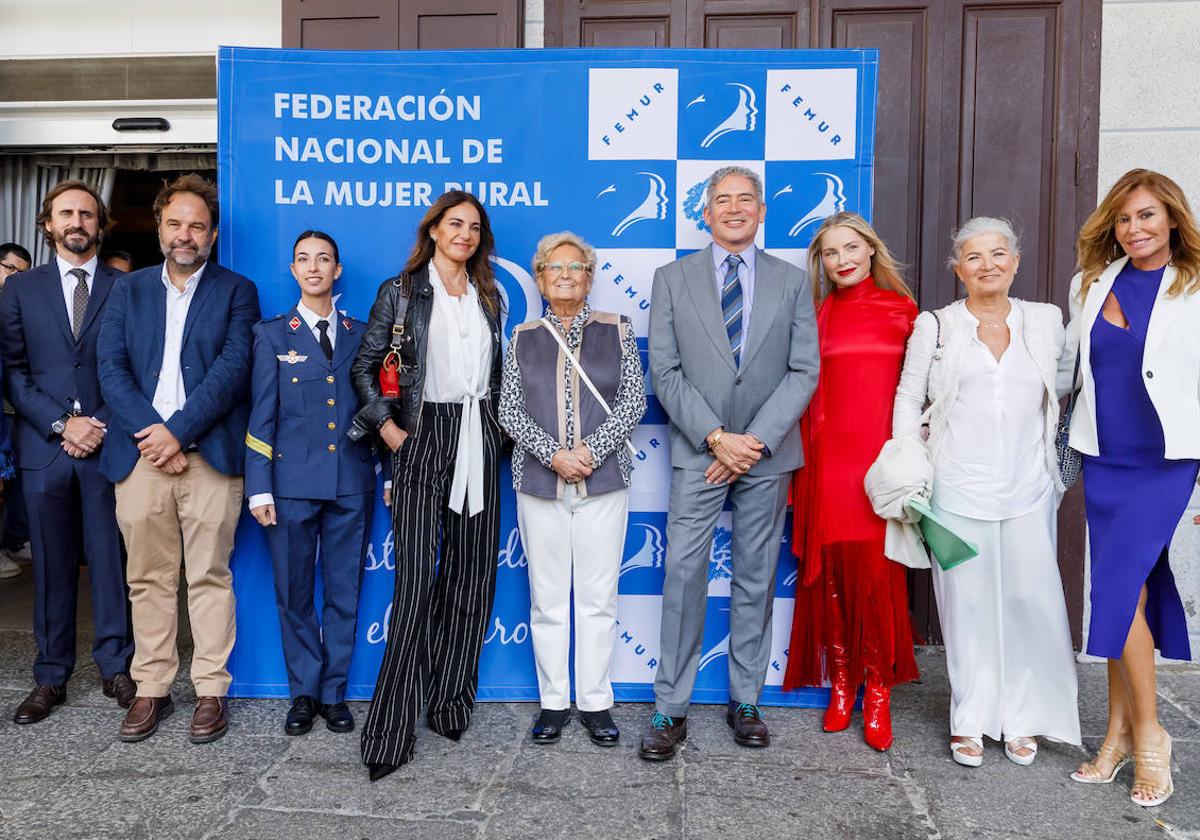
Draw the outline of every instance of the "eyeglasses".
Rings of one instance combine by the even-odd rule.
[[[549,263],[542,266],[542,272],[549,276],[556,277],[564,273],[570,276],[581,276],[589,272],[592,268],[588,265],[577,261],[567,262],[568,263],[556,262]]]
[[[12,264],[5,262],[0,262],[0,271],[9,276],[16,273],[20,270],[17,265]]]

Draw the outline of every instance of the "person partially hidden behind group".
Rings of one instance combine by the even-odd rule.
[[[10,277],[0,295],[0,333],[6,393],[17,413],[12,435],[30,524],[35,589],[33,627],[37,653],[33,669],[36,686],[13,715],[18,725],[41,721],[66,699],[66,686],[76,662],[76,614],[79,567],[87,562],[94,630],[93,656],[103,680],[104,693],[125,708],[133,702],[135,687],[128,673],[132,651],[124,558],[115,514],[113,484],[103,473],[103,459],[112,447],[111,405],[101,392],[97,366],[101,319],[118,276],[98,261],[97,248],[108,226],[108,211],[96,190],[81,181],[64,181],[48,191],[37,220],[54,253],[49,263]]]
[[[610,673],[616,630],[617,588],[625,535],[632,461],[628,441],[646,408],[644,377],[632,325],[628,317],[592,310],[587,300],[596,260],[595,250],[572,232],[561,232],[542,237],[533,260],[534,277],[550,307],[544,318],[519,326],[514,332],[505,360],[500,411],[501,424],[514,441],[513,480],[521,538],[528,563],[530,590],[530,634],[535,656],[541,710],[531,732],[535,744],[556,743],[570,715],[570,660],[572,613],[575,627],[574,663],[576,704],[592,741],[601,746],[615,746],[620,735],[609,711],[614,702]],[[585,375],[599,393],[600,400],[584,382]]]
[[[163,187],[153,205],[164,262],[121,277],[110,296],[98,342],[101,387],[113,415],[100,459],[105,475],[116,484],[116,511],[127,550],[135,648],[132,671],[138,694],[119,731],[122,741],[140,741],[153,735],[162,719],[174,711],[171,689],[180,663],[176,644],[180,558],[187,578],[187,601],[194,648],[190,675],[198,700],[188,736],[193,743],[209,742],[226,734],[228,719],[226,696],[232,677],[226,667],[235,636],[234,598],[229,562],[242,503],[251,355],[251,330],[260,317],[257,290],[251,281],[208,260],[217,235],[218,209],[216,187],[200,175],[188,174]]]
[[[495,244],[485,209],[471,193],[450,191],[435,201],[419,224],[415,244],[401,274],[381,284],[351,375],[363,404],[355,423],[378,435],[393,454],[392,512],[395,549],[395,587],[385,651],[361,741],[362,758],[374,782],[412,760],[416,741],[415,728],[424,699],[430,729],[456,742],[469,727],[476,695],[479,659],[495,590],[499,529],[499,462],[501,433],[497,417],[501,373],[500,300],[489,259]],[[398,396],[386,394],[381,388],[380,371],[398,375]]]
[[[349,373],[366,325],[334,310],[333,285],[342,273],[338,247],[330,234],[307,229],[295,240],[290,269],[300,288],[300,300],[286,313],[255,326],[251,411],[246,439],[246,490],[250,512],[266,530],[272,561],[282,641],[292,703],[284,724],[287,735],[307,734],[319,713],[330,732],[351,732],[356,724],[344,699],[355,636],[359,590],[374,502],[376,461],[371,438],[348,439],[358,402]],[[320,622],[313,604],[318,547],[324,595]]]
[[[884,556],[885,522],[874,513],[864,489],[864,476],[891,433],[893,405],[907,341],[918,310],[896,262],[874,229],[859,215],[845,211],[826,218],[809,245],[810,276],[821,299],[817,320],[822,362],[818,386],[801,423],[806,464],[797,471],[793,485],[794,528],[792,546],[802,566],[783,688],[821,685],[827,675],[832,687],[823,726],[827,733],[848,728],[858,687],[866,681],[862,705],[865,743],[882,752],[891,746],[890,687],[918,678],[908,606],[906,568]]]

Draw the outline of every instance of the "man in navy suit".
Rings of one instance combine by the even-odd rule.
[[[257,290],[250,280],[207,261],[216,238],[218,211],[216,187],[202,177],[190,173],[163,187],[153,204],[164,263],[123,276],[110,299],[98,340],[101,388],[113,414],[100,465],[116,486],[116,515],[129,553],[128,568],[135,646],[132,671],[138,694],[121,726],[121,740],[140,741],[155,733],[159,722],[174,711],[170,690],[178,668],[177,599],[181,555],[187,578],[188,607],[194,645],[191,674],[198,701],[191,723],[190,740],[199,744],[220,738],[227,730],[228,712],[225,698],[232,678],[226,668],[235,633],[234,600],[229,562],[243,496],[244,441],[248,419],[252,327],[260,318]]]
[[[7,396],[17,411],[13,440],[25,496],[31,535],[35,588],[34,629],[38,652],[34,665],[35,688],[17,709],[13,720],[19,724],[37,723],[65,700],[67,682],[75,665],[76,609],[79,564],[87,559],[95,632],[93,655],[101,674],[105,694],[127,707],[133,700],[134,687],[128,673],[132,648],[121,541],[114,512],[114,488],[99,466],[100,455],[107,450],[106,433],[110,412],[101,394],[97,369],[97,339],[102,315],[118,275],[99,263],[96,250],[109,220],[105,206],[95,189],[80,181],[66,181],[49,190],[37,220],[56,255],[49,263],[10,278],[0,299],[0,338]]]

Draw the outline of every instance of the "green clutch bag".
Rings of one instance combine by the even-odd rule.
[[[937,518],[928,505],[920,499],[912,499],[905,503],[906,508],[920,515],[917,525],[928,550],[943,570],[948,570],[978,555],[978,547],[956,534]]]

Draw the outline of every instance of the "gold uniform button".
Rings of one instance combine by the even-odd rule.
[[[330,375],[326,377],[326,381],[331,384],[335,382],[335,380],[334,376]]]
[[[333,398],[329,398],[328,400],[327,398],[327,405],[331,407],[335,405],[335,401]]]
[[[328,429],[332,430],[336,429],[336,423],[332,422],[328,422]]]
[[[292,377],[291,382],[294,384],[298,383],[299,381],[298,377]]]
[[[327,447],[330,452],[332,452],[336,451],[336,445],[331,443]]]

